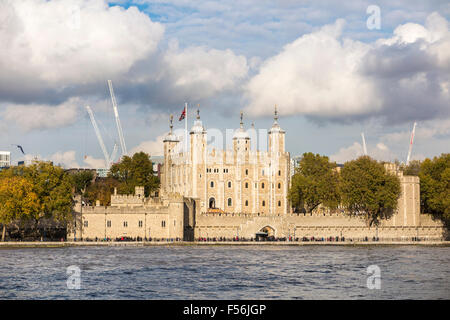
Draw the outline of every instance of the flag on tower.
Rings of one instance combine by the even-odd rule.
[[[185,119],[186,113],[186,107],[185,107],[182,112],[180,116],[179,121],[183,121],[181,120]]]

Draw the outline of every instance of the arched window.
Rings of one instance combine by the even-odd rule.
[[[228,188],[231,188],[231,181],[229,181],[228,184]]]
[[[245,183],[245,188],[248,188],[248,182]]]
[[[248,200],[245,201],[245,206],[248,206]]]
[[[248,169],[246,169],[245,172],[246,175],[248,175]]]
[[[214,186],[214,181],[211,181],[210,184],[211,188],[215,187]]]
[[[215,208],[215,198],[210,198],[209,201],[209,208]]]
[[[278,206],[281,207],[281,201],[278,201]]]
[[[281,170],[279,170],[278,173],[279,176],[281,176]]]
[[[278,183],[278,189],[281,189],[281,183]]]
[[[263,208],[265,205],[265,201],[263,199],[262,204]]]
[[[265,185],[264,184],[264,181],[261,185],[261,187],[263,190]]]
[[[232,206],[232,199],[230,198],[228,198],[228,206]]]

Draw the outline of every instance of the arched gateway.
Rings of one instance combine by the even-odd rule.
[[[258,232],[255,235],[257,240],[270,240],[274,238],[275,236],[275,229],[270,226],[265,226]]]

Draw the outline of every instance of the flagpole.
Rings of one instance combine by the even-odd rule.
[[[188,151],[187,142],[187,131],[188,125],[187,127],[188,111],[188,104],[189,103],[185,102],[185,153],[186,155]]]

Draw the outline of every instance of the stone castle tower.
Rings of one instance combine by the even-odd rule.
[[[285,150],[285,132],[278,123],[278,113],[275,106],[274,122],[267,135],[264,139],[268,139],[268,150],[260,150],[252,149],[252,139],[256,140],[256,131],[253,127],[245,131],[243,120],[243,113],[241,112],[240,127],[234,131],[231,150],[222,150],[208,149],[208,134],[202,123],[198,109],[195,122],[189,133],[190,139],[189,151],[180,151],[182,142],[173,133],[172,115],[170,121],[170,131],[164,139],[164,161],[161,177],[161,193],[178,193],[186,197],[199,198],[201,206],[200,212],[245,213],[255,215],[261,214],[278,216],[287,215],[290,211],[287,196],[290,180],[290,155]]]

